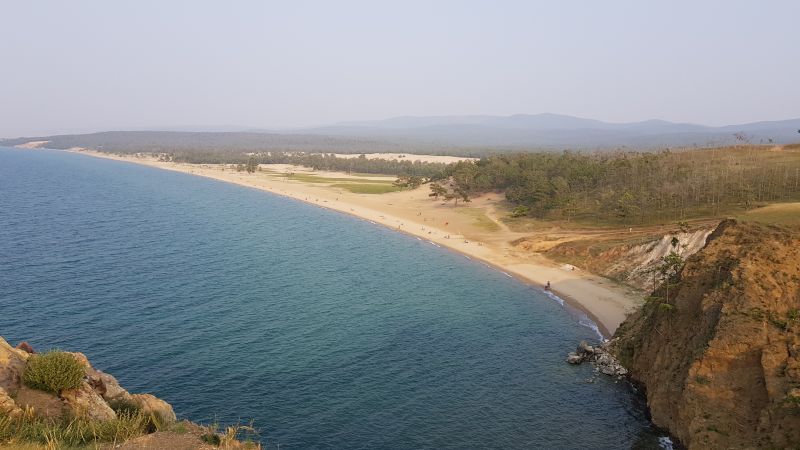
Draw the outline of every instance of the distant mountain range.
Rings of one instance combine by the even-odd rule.
[[[487,146],[545,148],[592,148],[637,147],[649,148],[671,146],[701,146],[730,144],[737,141],[735,134],[739,133],[752,143],[764,142],[787,143],[800,141],[800,118],[780,121],[761,122],[716,127],[656,120],[627,123],[612,123],[563,115],[552,114],[520,115],[507,116],[473,116],[401,117],[374,121],[344,122],[330,126],[297,130],[302,133],[338,136],[356,136],[389,139],[403,139],[434,144],[457,146]]]
[[[273,150],[356,153],[375,152],[421,152],[479,154],[489,151],[518,150],[553,150],[570,149],[583,150],[625,148],[648,150],[670,147],[701,147],[727,145],[739,142],[784,144],[800,141],[800,119],[761,122],[715,127],[655,120],[627,123],[612,123],[557,114],[520,115],[507,116],[467,115],[463,116],[399,117],[384,120],[343,122],[327,126],[287,130],[256,129],[230,126],[212,130],[208,127],[177,127],[173,132],[163,128],[144,131],[118,131],[75,135],[41,136],[0,140],[0,145],[15,145],[31,141],[50,141],[48,146],[54,148],[84,147],[130,151],[209,151],[213,150],[266,151]]]

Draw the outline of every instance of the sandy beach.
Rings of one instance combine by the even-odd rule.
[[[430,198],[427,184],[416,189],[382,194],[361,194],[351,192],[335,185],[347,179],[386,181],[394,179],[380,176],[355,176],[344,173],[315,171],[301,167],[277,165],[262,165],[261,170],[252,174],[237,171],[217,165],[192,164],[161,162],[149,156],[120,156],[80,149],[70,151],[92,156],[128,162],[205,177],[259,189],[358,217],[383,226],[415,236],[438,246],[456,251],[470,258],[482,261],[510,275],[541,288],[549,281],[553,292],[571,306],[587,314],[597,325],[602,336],[609,337],[630,312],[642,303],[641,297],[636,291],[575,267],[554,262],[538,253],[516,247],[511,243],[530,234],[510,230],[496,215],[496,206],[503,200],[497,195],[484,195],[467,204],[454,205]],[[314,175],[314,181],[292,179],[286,176],[287,172]],[[335,178],[338,182],[322,183],[317,177]]]

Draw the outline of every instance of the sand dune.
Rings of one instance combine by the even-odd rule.
[[[14,147],[19,148],[32,149],[41,148],[50,141],[45,140],[43,141],[31,141],[23,144],[19,144]]]

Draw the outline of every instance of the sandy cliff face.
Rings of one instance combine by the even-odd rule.
[[[611,239],[607,240],[589,239],[559,244],[548,250],[546,254],[554,259],[575,264],[592,272],[624,283],[642,290],[649,291],[653,289],[653,268],[659,264],[662,258],[673,252],[686,259],[703,247],[713,227],[704,226],[701,228],[686,232],[677,232],[637,238],[637,242]]]
[[[644,387],[654,423],[667,429],[690,449],[723,448],[800,448],[800,232],[726,220],[709,237],[706,246],[698,253],[690,257],[669,292],[662,286],[641,310],[624,322],[615,335],[612,349],[630,371],[632,379]]]

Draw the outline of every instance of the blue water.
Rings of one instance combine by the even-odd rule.
[[[180,416],[198,421],[255,422],[266,448],[297,449],[519,448],[570,449],[657,448],[656,435],[645,418],[642,403],[623,385],[603,377],[590,384],[591,367],[565,365],[564,356],[579,340],[597,336],[542,292],[457,254],[361,220],[262,192],[188,175],[57,151],[25,151],[0,148],[0,334],[13,343],[25,339],[39,349],[55,347],[85,352],[96,367],[114,374],[132,392],[150,392],[170,402]]]

